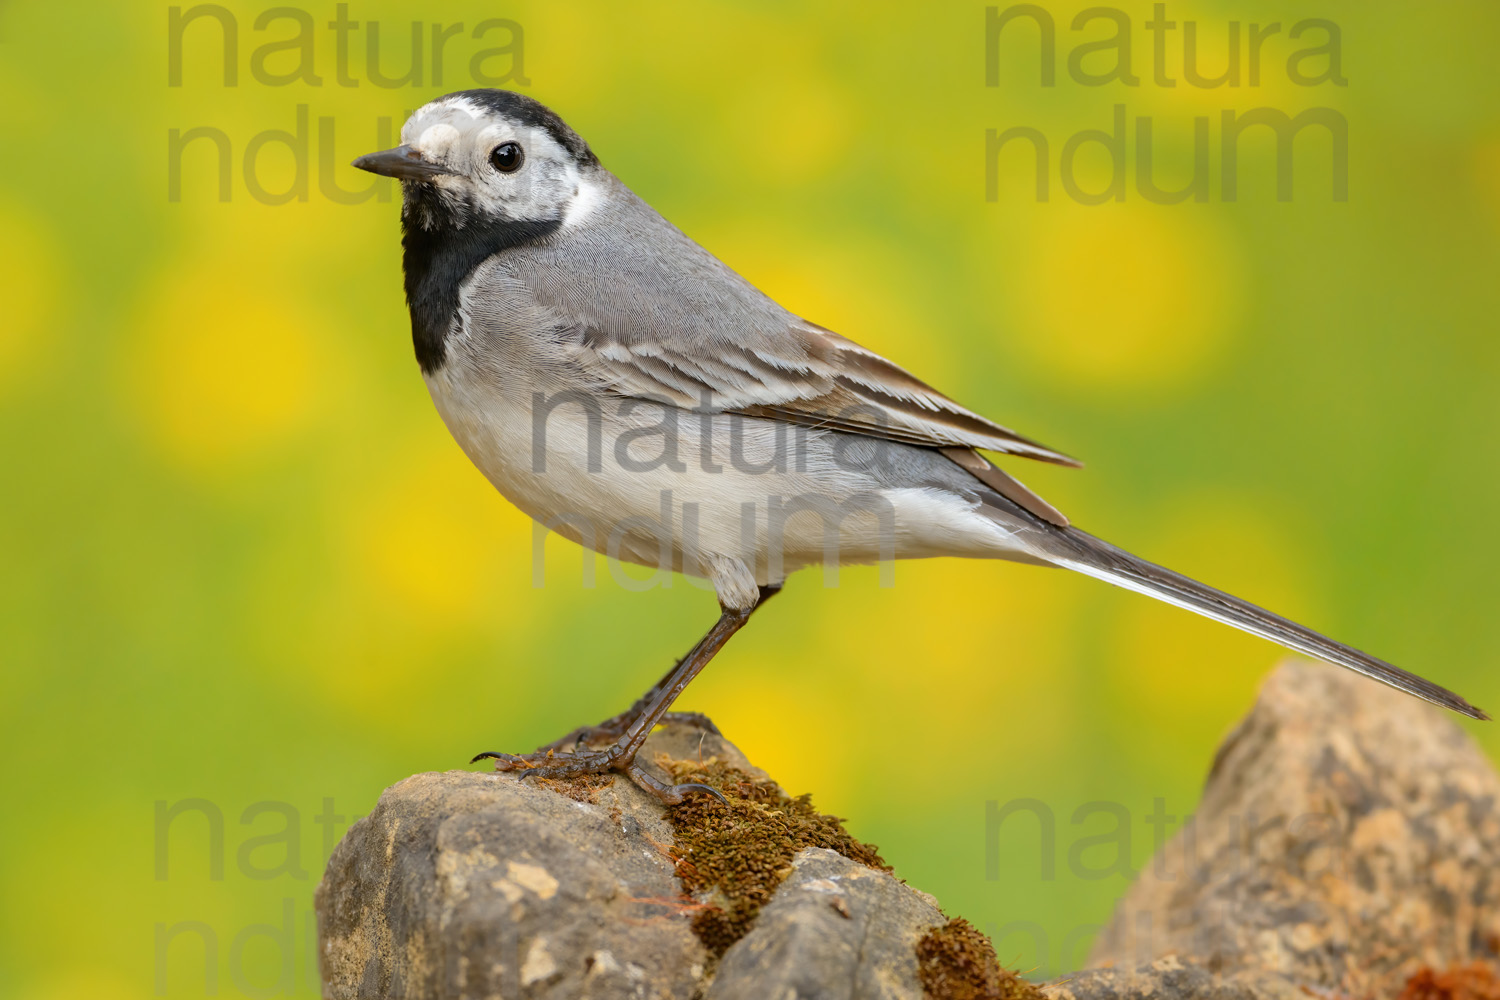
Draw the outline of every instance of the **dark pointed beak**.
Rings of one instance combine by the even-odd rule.
[[[404,181],[427,181],[437,176],[448,175],[450,171],[427,160],[416,150],[406,144],[392,149],[361,156],[351,164],[356,168],[380,175],[394,177]]]

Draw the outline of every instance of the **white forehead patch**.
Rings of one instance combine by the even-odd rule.
[[[436,158],[444,158],[461,139],[461,132],[447,121],[440,121],[426,127],[410,144],[423,153]]]
[[[464,98],[445,97],[427,104],[417,110],[404,124],[401,131],[401,142],[427,150],[436,148],[424,145],[429,142],[451,148],[455,140],[473,126],[486,120],[488,116],[483,109]]]

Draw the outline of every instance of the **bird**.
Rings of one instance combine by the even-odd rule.
[[[359,157],[353,167],[400,180],[404,286],[416,359],[437,412],[462,450],[499,493],[545,528],[616,560],[686,577],[715,592],[720,616],[698,642],[628,710],[529,753],[486,752],[474,757],[525,777],[562,778],[619,771],[668,805],[714,788],[662,780],[636,760],[647,734],[668,719],[681,692],[797,569],[929,557],[987,558],[1069,569],[1182,608],[1360,674],[1473,719],[1489,716],[1443,687],[1286,618],[1131,554],[1075,527],[1066,516],[996,463],[1024,459],[1075,467],[1077,460],[968,409],[888,359],[789,311],[674,226],[605,167],[587,142],[550,109],[528,95],[496,88],[450,93],[419,108],[404,124],[397,147]]]

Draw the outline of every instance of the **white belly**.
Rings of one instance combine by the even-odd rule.
[[[1007,537],[973,512],[974,505],[950,493],[922,488],[886,489],[833,460],[825,436],[749,418],[713,417],[706,437],[697,415],[685,415],[672,427],[655,407],[621,418],[613,402],[587,416],[579,404],[567,403],[542,411],[530,400],[488,390],[476,398],[476,386],[439,375],[428,381],[437,409],[465,453],[503,495],[544,527],[614,559],[704,576],[704,557],[718,554],[743,561],[763,584],[804,566],[822,563],[859,563],[950,554],[1002,555]]]

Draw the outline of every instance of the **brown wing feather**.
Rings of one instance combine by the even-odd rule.
[[[970,411],[895,364],[832,331],[809,323],[793,332],[801,337],[809,358],[825,375],[827,388],[820,393],[739,408],[737,412],[780,419],[796,423],[863,434],[926,447],[980,448],[1075,467],[1083,463]]]
[[[892,362],[828,329],[800,320],[786,329],[786,336],[761,343],[723,343],[714,351],[685,351],[678,345],[653,339],[622,340],[597,329],[583,331],[578,344],[580,362],[598,374],[611,390],[625,395],[661,397],[685,407],[700,407],[888,440],[938,451],[994,490],[1043,520],[1063,528],[1070,522],[1055,507],[977,453],[983,449],[1075,467],[1081,462],[968,410]]]
[[[1033,514],[1058,527],[1069,527],[1070,520],[1056,508],[1016,479],[997,467],[973,450],[956,448],[943,448],[941,453],[1000,494]]]

